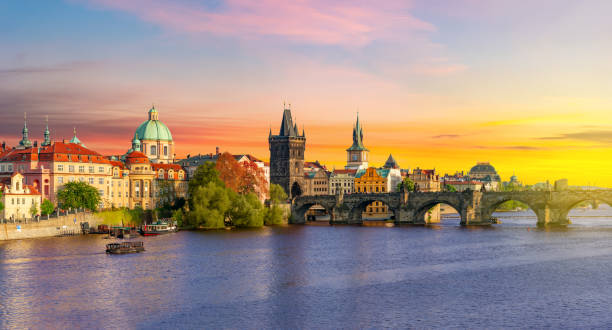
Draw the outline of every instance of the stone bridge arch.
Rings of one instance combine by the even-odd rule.
[[[301,196],[303,197],[298,197],[293,200],[291,208],[291,216],[290,223],[297,224],[302,224],[306,222],[306,218],[305,217],[306,213],[312,206],[319,205],[323,207],[329,215],[333,218],[333,210],[336,203],[335,196]]]
[[[398,219],[398,215],[400,206],[399,195],[397,197],[393,194],[353,194],[352,198],[345,198],[343,206],[349,209],[347,222],[352,223],[364,223],[363,214],[366,210],[367,206],[375,202],[381,202],[388,207],[389,213],[392,213],[392,219]]]
[[[538,225],[548,222],[549,216],[547,209],[547,202],[550,198],[548,192],[488,192],[484,194],[480,204],[480,215],[483,220],[488,220],[493,218],[493,214],[501,204],[510,201],[517,201],[526,204],[530,210],[534,212],[536,216]]]
[[[557,196],[557,208],[560,209],[559,214],[560,218],[569,220],[569,212],[573,209],[579,204],[588,201],[598,201],[602,203],[606,204],[612,207],[612,191],[604,190],[606,191],[592,191],[558,192],[556,198]]]
[[[416,224],[424,224],[428,223],[425,219],[425,214],[432,208],[440,204],[445,204],[450,206],[454,208],[459,214],[461,219],[461,223],[465,223],[462,209],[463,209],[461,200],[455,200],[455,198],[450,198],[446,197],[434,197],[431,199],[420,201],[417,205],[415,202],[413,210],[413,222]]]

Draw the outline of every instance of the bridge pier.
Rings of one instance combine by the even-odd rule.
[[[572,222],[568,218],[568,211],[564,207],[560,206],[552,206],[548,204],[533,211],[536,213],[538,219],[537,226],[566,226]]]

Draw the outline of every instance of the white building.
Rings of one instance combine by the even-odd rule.
[[[3,219],[21,220],[33,218],[32,217],[31,209],[33,204],[37,209],[36,215],[40,215],[40,207],[42,202],[41,193],[36,190],[33,186],[25,185],[24,183],[24,176],[20,173],[16,172],[7,181],[6,179],[0,183],[0,191],[2,191],[2,196],[0,199],[4,205],[4,209],[1,214]]]
[[[335,195],[341,190],[343,194],[350,194],[354,192],[354,182],[355,178],[356,170],[348,170],[335,170],[331,172],[329,179],[329,190],[330,194]]]

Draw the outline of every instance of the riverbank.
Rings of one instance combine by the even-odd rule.
[[[81,223],[88,222],[90,228],[96,227],[105,221],[94,213],[84,213],[69,214],[48,220],[32,221],[25,223],[13,223],[9,222],[0,224],[0,241],[59,236],[64,233],[79,233],[81,230]]]

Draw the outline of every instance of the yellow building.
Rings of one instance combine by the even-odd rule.
[[[389,185],[389,177],[390,169],[377,169],[373,167],[370,167],[365,170],[360,170],[355,174],[354,185],[355,193],[386,193],[391,192]],[[367,206],[363,214],[363,218],[372,218],[381,219],[390,218],[391,214],[389,212],[388,206],[380,201],[376,201]]]

